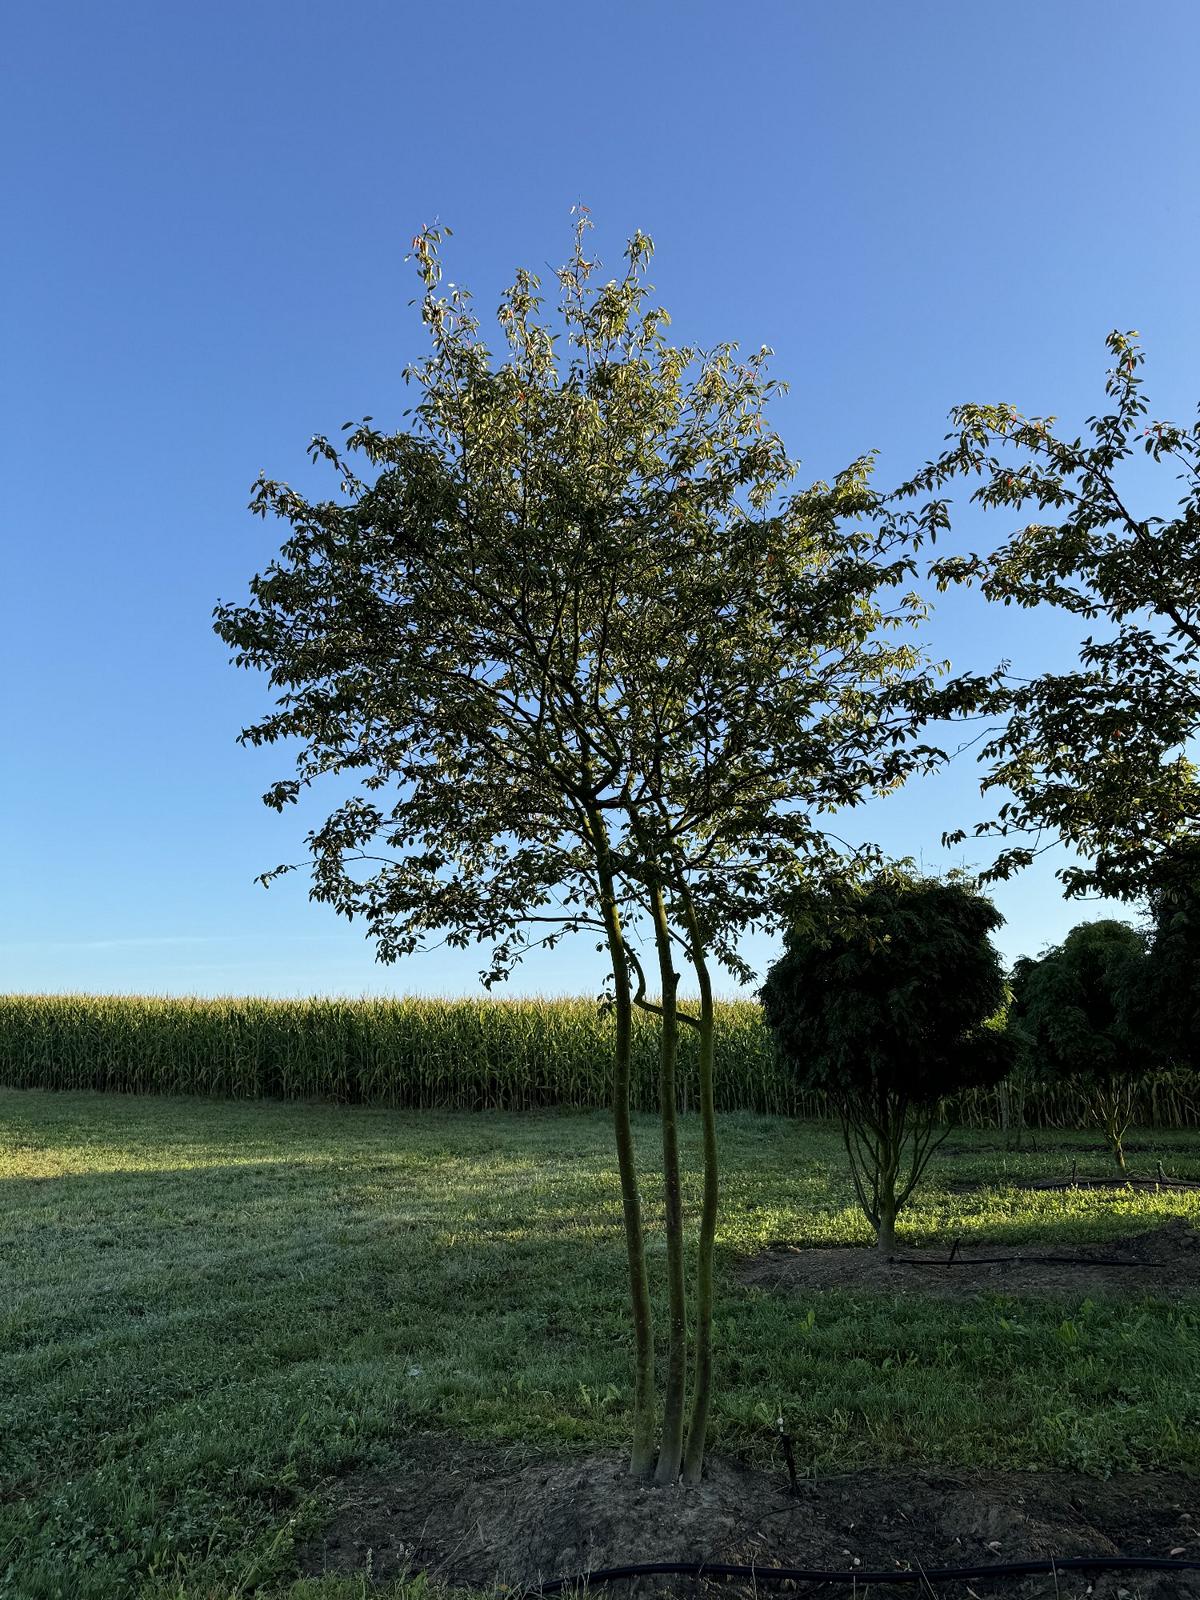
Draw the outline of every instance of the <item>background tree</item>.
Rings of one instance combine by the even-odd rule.
[[[993,904],[963,880],[922,878],[893,867],[860,884],[831,882],[797,898],[783,955],[771,969],[761,992],[765,1020],[777,1047],[806,1090],[824,1093],[838,1109],[855,1190],[884,1255],[894,1252],[896,1220],[949,1126],[938,1132],[939,1105],[947,1096],[997,1083],[1011,1064],[1011,1049],[1003,1029],[992,1024],[1007,997],[1002,965],[989,936],[1003,921]]]
[[[1146,937],[1130,925],[1111,919],[1077,925],[1060,946],[1049,949],[1038,959],[1021,961],[1013,973],[1012,1027],[1027,1071],[1038,1077],[1059,1077],[1083,1088],[1092,1100],[1094,1111],[1121,1172],[1127,1170],[1122,1140],[1130,1122],[1135,1089],[1155,1063],[1146,1004]]]
[[[1146,967],[1147,1009],[1153,1019],[1154,1033],[1164,1060],[1194,1073],[1200,1063],[1200,840],[1190,838],[1162,854],[1156,863],[1149,899],[1151,935]]]
[[[1008,1073],[997,1085],[997,1098],[1000,1124],[1007,1148],[1016,1151],[1023,1150],[1027,1130],[1026,1107],[1030,1091],[1036,1079],[1029,1054],[1021,1049],[1021,1038],[1016,1017],[1017,993],[1028,970],[1036,963],[1036,958],[1019,956],[1010,974],[1001,1020],[1005,1029],[1011,1036],[1012,1065]]]
[[[400,432],[347,423],[341,446],[318,436],[310,452],[335,468],[338,497],[312,501],[281,482],[260,479],[252,506],[291,525],[280,557],[252,583],[248,606],[219,605],[215,625],[241,664],[268,672],[277,708],[242,735],[251,744],[298,739],[297,776],[276,784],[265,798],[280,809],[321,778],[356,776],[361,784],[309,837],[315,898],[364,921],[385,961],[439,941],[491,946],[484,982],[502,979],[529,946],[591,929],[608,952],[615,1023],[613,1101],[635,1332],[633,1472],[695,1481],[701,1473],[711,1392],[712,1257],[718,1205],[712,963],[746,974],[736,944],[746,925],[772,925],[782,893],[838,857],[822,817],[942,759],[915,736],[923,723],[974,692],[948,683],[907,633],[926,613],[909,587],[924,516],[899,517],[871,490],[867,458],[829,484],[795,489],[796,467],[763,415],[779,386],[766,376],[766,349],[742,362],[731,345],[708,351],[670,345],[645,280],[651,241],[635,234],[620,278],[598,284],[581,215],[553,314],[545,315],[537,277],[521,271],[498,308],[505,357],[492,356],[464,289],[441,285],[440,232],[428,229],[413,241],[432,352],[406,373],[417,400]],[[628,1100],[631,1009],[637,1002],[663,1017],[661,1106],[669,1330],[658,1459],[653,1322]],[[688,1324],[673,1071],[679,1025],[699,1029],[705,1161],[696,1287],[691,1407],[684,1430]],[[629,922],[642,916],[656,945],[660,996],[649,996]],[[676,958],[691,962],[701,997],[695,1014],[678,1008]]]
[[[1061,870],[1068,894],[1099,892],[1138,900],[1154,888],[1157,859],[1193,831],[1200,816],[1198,772],[1187,751],[1200,727],[1200,423],[1189,430],[1164,422],[1147,425],[1136,334],[1113,332],[1106,342],[1114,363],[1106,378],[1107,411],[1088,419],[1086,435],[1069,438],[1055,432],[1055,417],[1027,417],[1009,403],[957,407],[950,448],[905,487],[921,494],[962,476],[983,478],[971,499],[982,506],[1055,513],[1027,524],[990,556],[951,556],[933,565],[940,582],[978,581],[989,598],[1026,607],[1048,604],[1105,627],[1103,635],[1083,640],[1076,670],[1012,679],[992,704],[1008,714],[1000,731],[981,751],[990,766],[983,787],[1009,792],[996,817],[976,827],[976,835],[1033,836],[1031,843],[1006,845],[983,879],[1004,878],[1061,837],[1086,858]],[[1173,515],[1141,515],[1134,508],[1123,465],[1139,446],[1182,485]]]

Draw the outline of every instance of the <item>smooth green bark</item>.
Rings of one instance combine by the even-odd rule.
[[[715,1019],[711,978],[703,953],[698,922],[691,904],[687,905],[687,917],[692,961],[700,989],[699,1046],[700,1102],[703,1135],[704,1173],[696,1286],[696,1324],[690,1417],[683,1463],[683,1482],[692,1486],[700,1481],[704,1460],[712,1385],[712,1347],[714,1279],[714,1248],[719,1199],[719,1176],[714,1093]]]
[[[630,1077],[632,1050],[632,986],[606,830],[598,809],[588,815],[596,853],[601,909],[614,977],[616,1029],[613,1080],[613,1118],[622,1199],[635,1344],[634,1420],[629,1470],[634,1477],[649,1478],[654,1469],[656,1420],[653,1323],[638,1180],[630,1116]]]
[[[668,1348],[661,1446],[654,1480],[662,1486],[676,1483],[682,1462],[687,1366],[687,1317],[682,1204],[676,1101],[676,1071],[678,1048],[678,976],[673,966],[670,931],[661,887],[655,882],[650,889],[650,902],[661,981],[660,1104],[662,1137],[668,1294]]]

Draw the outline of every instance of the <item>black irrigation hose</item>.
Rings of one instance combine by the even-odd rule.
[[[1178,1178],[1155,1178],[1134,1176],[1127,1179],[1117,1178],[1091,1178],[1083,1177],[1071,1180],[1051,1181],[1038,1181],[1028,1187],[1038,1192],[1047,1192],[1077,1189],[1106,1189],[1145,1188],[1170,1192],[1200,1189],[1200,1181]]]
[[[663,1575],[736,1579],[769,1584],[790,1582],[846,1585],[931,1583],[1010,1576],[1051,1575],[1062,1572],[1107,1570],[1200,1571],[1200,1560],[1175,1558],[1101,1555],[1042,1559],[952,1567],[891,1570],[837,1570],[732,1564],[719,1562],[661,1562],[639,1563],[582,1573],[516,1591],[523,1597],[539,1597],[646,1576]]]
[[[889,1263],[935,1268],[942,1268],[954,1266],[963,1267],[997,1264],[1056,1265],[1122,1267],[1147,1267],[1155,1264],[1132,1260],[1091,1256],[1026,1256],[1015,1254],[1010,1256],[992,1257],[950,1257],[941,1261],[901,1256],[888,1256]]]

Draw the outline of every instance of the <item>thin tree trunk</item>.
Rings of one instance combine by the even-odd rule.
[[[1024,1148],[1024,1137],[1026,1129],[1026,1108],[1027,1084],[1023,1074],[1016,1080],[1013,1091],[1016,1106],[1015,1127],[1015,1140],[1011,1147],[1018,1152]]]
[[[883,1255],[889,1257],[894,1254],[896,1246],[895,1228],[896,1218],[896,1207],[894,1194],[881,1192],[879,1206],[879,1217],[877,1231],[877,1249]]]
[[[630,1461],[631,1475],[647,1479],[653,1471],[656,1422],[653,1325],[638,1182],[630,1116],[630,1083],[632,1052],[632,990],[606,830],[598,810],[589,815],[596,850],[602,914],[614,976],[616,1008],[616,1039],[613,1080],[613,1116],[622,1197],[635,1345],[634,1425]]]
[[[700,987],[699,1077],[704,1157],[704,1181],[699,1237],[696,1296],[696,1325],[691,1409],[683,1465],[683,1480],[688,1486],[699,1483],[703,1469],[712,1384],[712,1338],[715,1236],[719,1201],[719,1178],[714,1095],[715,1019],[711,979],[703,954],[698,921],[690,903],[687,908],[687,921],[692,960]]]
[[[1115,1116],[1110,1119],[1108,1130],[1108,1135],[1113,1154],[1119,1169],[1123,1175],[1127,1172],[1127,1165],[1123,1145],[1123,1132]]]
[[[901,1119],[899,1126],[889,1107],[880,1107],[879,1164],[877,1194],[877,1248],[882,1255],[889,1256],[895,1252],[895,1229],[897,1210],[896,1184],[902,1154],[904,1125]]]
[[[1129,1117],[1121,1118],[1120,1091],[1109,1087],[1102,1094],[1102,1118],[1106,1135],[1117,1166],[1123,1175],[1127,1173],[1127,1167],[1123,1146],[1123,1136]]]
[[[663,1408],[662,1439],[655,1480],[660,1485],[674,1484],[679,1476],[682,1457],[687,1358],[687,1318],[682,1205],[676,1100],[676,1069],[678,1049],[678,974],[674,971],[668,921],[660,885],[651,883],[650,896],[662,992],[660,1083],[669,1321],[667,1368]]]

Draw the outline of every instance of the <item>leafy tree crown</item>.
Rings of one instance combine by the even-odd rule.
[[[218,606],[215,625],[241,665],[267,671],[277,706],[242,735],[250,744],[297,743],[297,769],[264,797],[280,809],[321,779],[342,775],[361,784],[309,837],[314,897],[366,922],[384,960],[445,940],[492,946],[485,982],[503,976],[525,948],[595,924],[598,870],[611,871],[634,899],[651,877],[690,897],[694,925],[735,972],[739,930],[774,918],[779,893],[838,850],[822,819],[943,759],[915,735],[964,695],[912,636],[926,609],[910,586],[923,517],[894,514],[870,485],[871,458],[854,462],[830,484],[797,485],[797,469],[765,415],[780,385],[767,375],[769,352],[673,345],[646,278],[652,241],[635,233],[618,276],[600,283],[581,213],[572,257],[558,273],[557,307],[546,312],[538,277],[521,270],[500,301],[496,354],[464,288],[442,281],[443,230],[425,229],[413,242],[431,351],[405,373],[415,399],[398,430],[347,422],[341,442],[315,437],[310,454],[333,468],[338,493],[315,500],[264,476],[251,506],[289,525],[281,555],[252,582],[250,604]]]
[[[956,1091],[997,1081],[1011,1063],[1003,1032],[988,1025],[1005,1003],[1006,987],[1001,960],[989,937],[1004,920],[991,902],[962,880],[925,878],[894,871],[879,874],[864,884],[831,884],[794,902],[795,915],[781,959],[773,966],[761,991],[765,1017],[779,1050],[806,1088],[827,1092],[838,1102],[895,1099],[924,1107]]]
[[[1031,518],[991,554],[946,555],[932,566],[939,583],[978,582],[986,596],[1005,605],[1051,605],[1100,628],[1082,639],[1076,667],[1027,679],[1006,674],[991,703],[1004,720],[980,752],[988,767],[983,786],[1003,796],[996,815],[973,830],[1006,840],[982,880],[1003,879],[1064,838],[1082,856],[1059,871],[1069,895],[1100,892],[1138,900],[1154,886],[1158,860],[1193,833],[1200,810],[1200,773],[1193,756],[1200,723],[1200,422],[1188,427],[1150,419],[1141,373],[1144,357],[1135,333],[1113,331],[1106,340],[1112,361],[1105,383],[1105,407],[1075,436],[1056,428],[1056,417],[1029,415],[1008,403],[956,407],[949,447],[904,488],[922,494],[960,478],[980,480],[970,498],[981,507],[1025,514]],[[1168,513],[1146,514],[1133,499],[1125,465],[1139,450],[1175,478],[1160,491],[1176,502]]]
[[[1033,1073],[1093,1083],[1144,1074],[1153,1063],[1152,1022],[1146,1007],[1147,936],[1139,930],[1118,920],[1104,919],[1077,925],[1060,945],[1045,952],[1039,959],[1020,961],[1013,973],[1013,1026],[1026,1063]]]
[[[1151,919],[1151,941],[1147,962],[1147,1005],[1165,1058],[1193,1068],[1200,1060],[1200,841],[1193,836],[1159,858],[1149,899]]]

